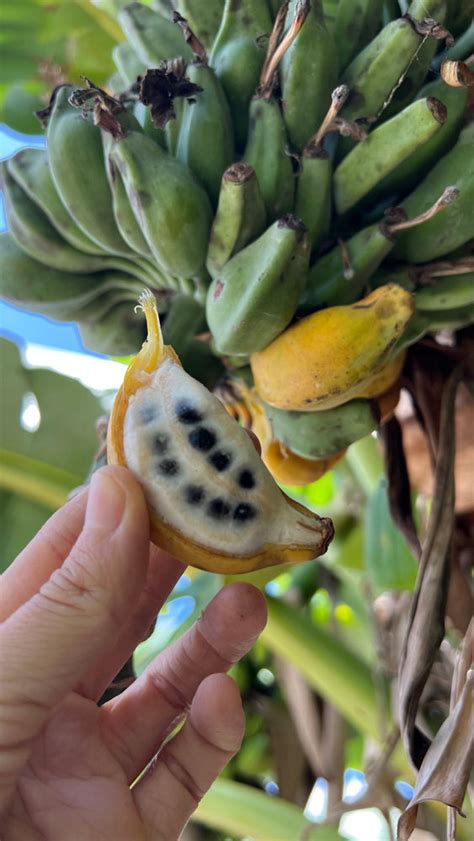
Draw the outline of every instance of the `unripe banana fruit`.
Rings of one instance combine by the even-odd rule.
[[[265,413],[270,422],[274,439],[279,441],[285,447],[301,458],[313,460],[324,459],[346,449],[349,445],[371,433],[377,428],[380,417],[380,413],[376,401],[357,399],[343,404],[335,408],[316,412],[289,412],[265,405]]]
[[[262,463],[245,431],[229,416],[219,400],[185,372],[172,348],[164,346],[154,296],[147,292],[139,299],[147,320],[148,338],[126,372],[123,384],[114,402],[108,433],[108,462],[125,465],[133,472],[143,487],[149,508],[152,541],[192,566],[221,573],[242,573],[280,563],[298,562],[315,558],[325,552],[333,534],[332,523],[299,505],[281,492]]]
[[[228,262],[210,286],[207,298],[206,314],[209,326],[213,334],[217,350],[224,354],[248,355],[254,351],[263,349],[287,326],[294,314],[305,282],[309,258],[309,246],[304,225],[295,217],[289,214],[273,224],[254,242],[241,251]]]

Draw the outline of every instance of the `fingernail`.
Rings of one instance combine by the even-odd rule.
[[[103,530],[112,532],[117,529],[121,522],[125,508],[126,496],[125,489],[107,473],[101,470],[93,475],[89,491],[85,522],[86,526],[93,527],[99,527]]]

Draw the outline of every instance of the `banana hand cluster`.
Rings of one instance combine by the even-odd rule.
[[[334,16],[322,0],[176,0],[168,15],[163,4],[132,3],[118,12],[125,39],[112,53],[117,70],[106,92],[86,80],[82,89],[61,85],[41,116],[47,130],[48,150],[23,149],[0,168],[9,232],[0,236],[1,297],[56,319],[78,322],[84,342],[95,351],[120,355],[136,351],[144,336],[143,320],[132,305],[144,284],[153,294],[163,322],[164,339],[178,351],[184,370],[217,393],[226,410],[261,439],[262,459],[277,480],[292,485],[316,480],[357,439],[376,430],[396,407],[406,348],[429,332],[458,329],[474,321],[474,135],[470,81],[469,15],[462,0],[413,0],[402,17],[380,0],[338,0]],[[221,544],[212,545],[207,526],[209,456],[199,455],[202,480],[190,479],[188,429],[174,418],[173,402],[184,388],[238,464],[238,447],[252,457],[246,443],[237,443],[212,401],[189,380],[171,352],[152,337],[125,383],[136,383],[130,392],[125,385],[114,411],[114,436],[127,435],[127,460],[147,470],[151,506],[155,492],[153,469],[171,461],[166,526],[156,519],[157,536],[181,554],[187,549],[177,501],[188,485],[207,487],[201,501],[195,503],[192,540],[199,564],[212,569],[224,563]],[[265,550],[256,546],[259,518],[240,529],[230,513],[246,500],[237,503],[224,478],[219,498],[237,544],[247,533],[245,568],[288,556],[270,540]],[[148,430],[134,408],[138,368],[156,343],[156,389],[164,389],[158,414]],[[172,449],[154,454],[143,443],[152,428]],[[453,38],[457,64],[469,71],[454,74],[442,60]],[[255,498],[256,511],[264,512],[267,478]],[[113,458],[124,459],[123,451],[110,444]],[[177,442],[184,448],[180,462],[175,455]]]

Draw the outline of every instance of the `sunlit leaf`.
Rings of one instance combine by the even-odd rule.
[[[250,837],[255,841],[297,841],[308,824],[301,811],[294,805],[283,800],[272,797],[254,788],[230,780],[218,779],[201,801],[194,815],[194,820],[214,829],[237,836],[239,838]],[[315,826],[313,830],[304,835],[305,841],[338,841],[343,838],[335,828],[330,826]]]
[[[404,538],[394,523],[389,510],[386,479],[382,479],[369,498],[366,507],[364,519],[364,558],[368,575],[373,586],[382,589],[413,590],[416,581],[417,569],[417,563]]]
[[[0,573],[4,571],[9,564],[36,533],[43,524],[51,512],[48,508],[38,503],[0,489],[0,531],[2,535],[2,548],[0,554]]]
[[[2,59],[0,66],[0,120],[16,130],[27,133],[39,133],[41,129],[38,123],[31,120],[32,103],[36,111],[39,106],[25,92],[35,83],[39,97],[43,97],[43,106],[55,84],[65,78],[77,83],[81,75],[93,76],[96,84],[104,84],[114,69],[111,53],[112,46],[125,38],[115,18],[115,10],[111,3],[110,13],[98,7],[94,0],[57,0],[53,4],[43,0],[21,0],[21,2],[2,2],[2,30],[0,34],[0,47]],[[15,90],[10,92],[6,89],[11,85]]]
[[[329,504],[334,496],[334,480],[332,471],[329,471],[315,482],[302,488],[297,486],[283,486],[285,491],[291,495],[297,498],[306,505],[311,508],[317,508]]]
[[[100,402],[80,383],[49,370],[24,368],[17,347],[10,341],[0,338],[0,368],[2,372],[2,415],[0,425],[0,486],[4,495],[4,503],[0,512],[2,539],[0,563],[4,569],[15,555],[30,539],[49,514],[66,501],[68,493],[86,480],[98,442],[95,431],[95,422],[102,412]],[[34,426],[26,412],[25,396],[32,398],[34,411]]]
[[[379,709],[373,677],[368,667],[333,636],[324,629],[313,624],[308,618],[279,600],[268,599],[269,616],[268,623],[261,637],[269,649],[292,662],[301,672],[312,686],[350,722],[358,729],[376,739],[380,739],[379,724]]]

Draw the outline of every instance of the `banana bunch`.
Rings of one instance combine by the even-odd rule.
[[[0,257],[6,264],[0,283],[1,297],[54,318],[77,320],[85,343],[95,351],[122,354],[135,351],[143,338],[143,321],[132,309],[139,287],[151,289],[162,317],[164,338],[177,349],[186,370],[218,394],[229,412],[261,438],[263,460],[279,482],[303,485],[321,475],[352,442],[378,428],[396,407],[406,348],[430,332],[460,329],[474,321],[474,144],[471,3],[464,0],[414,0],[397,15],[397,3],[380,0],[342,0],[328,5],[319,0],[179,0],[150,6],[135,2],[118,12],[125,39],[113,52],[116,71],[106,92],[85,79],[85,87],[61,86],[41,116],[46,126],[48,151],[25,149],[0,167],[9,231],[0,237]]]

